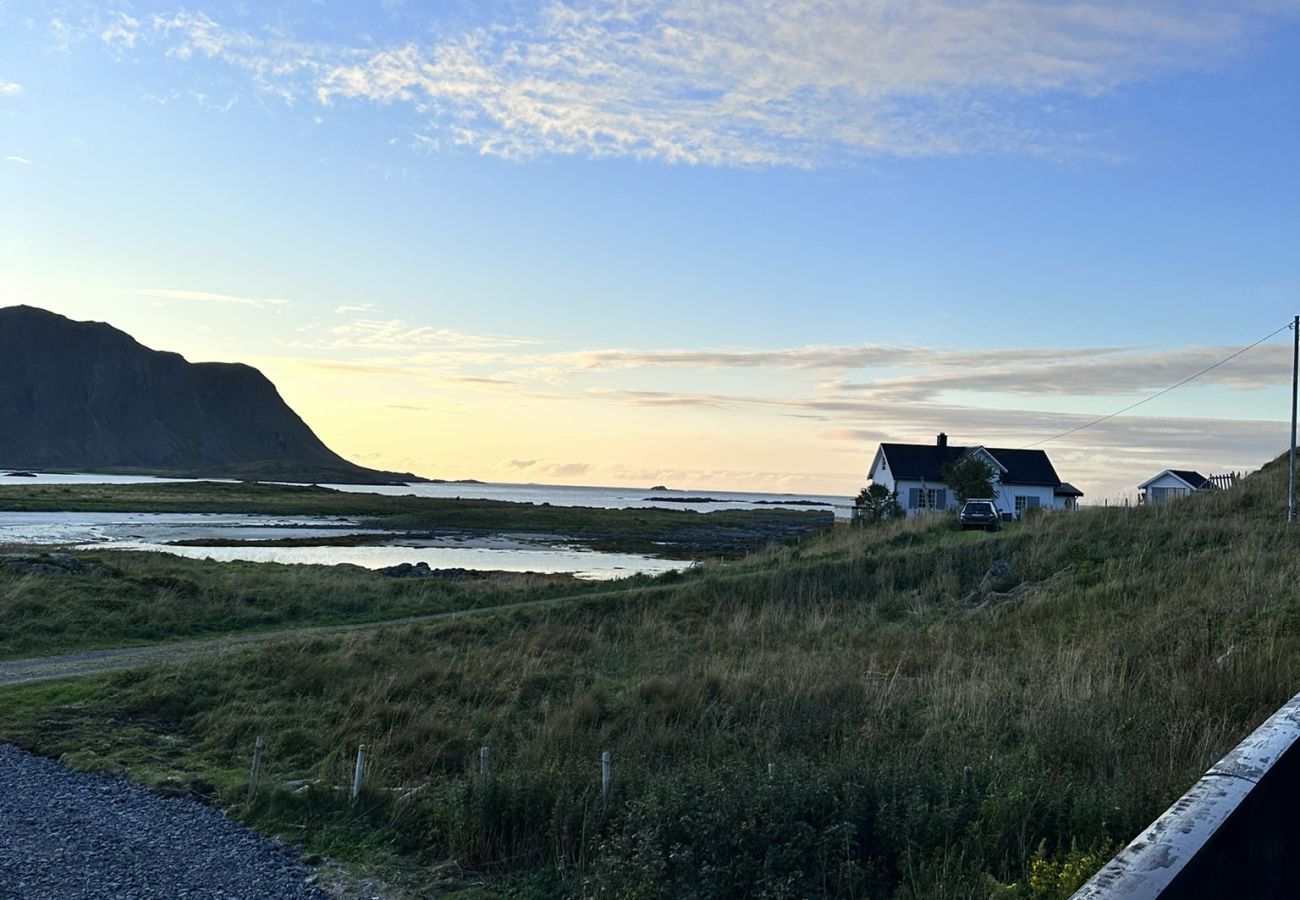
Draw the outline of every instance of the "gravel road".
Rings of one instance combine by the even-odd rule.
[[[265,838],[190,798],[168,799],[116,778],[75,773],[55,762],[32,756],[10,745],[0,745],[0,897],[4,900],[177,900],[181,898],[223,898],[229,900],[325,900],[326,895],[308,882],[312,872]]]

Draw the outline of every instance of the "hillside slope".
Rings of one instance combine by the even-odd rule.
[[[16,468],[174,473],[313,481],[410,481],[410,477],[378,472],[352,464],[329,449],[285,403],[274,386],[260,371],[242,364],[190,363],[178,354],[149,350],[121,331],[103,323],[79,322],[36,308],[19,306],[0,309],[0,465]]]
[[[151,783],[214,785],[221,800],[263,828],[293,835],[322,851],[397,863],[423,886],[436,879],[443,897],[473,881],[464,896],[671,898],[755,897],[1061,898],[1300,687],[1300,530],[1285,522],[1285,469],[1275,462],[1234,489],[1157,507],[1042,514],[997,534],[961,533],[944,516],[836,533],[555,608],[356,636],[305,639],[244,657],[113,678],[106,683],[6,696],[0,734],[88,766],[118,766]],[[321,785],[300,791],[272,789],[245,806],[248,751],[258,734],[267,735],[277,780]],[[355,806],[330,788],[345,781],[358,743],[370,748],[369,793]],[[601,801],[601,751],[613,753],[612,793]],[[983,579],[996,560],[1009,561],[1014,574],[1004,585]],[[478,776],[478,747],[491,746],[491,775]]]

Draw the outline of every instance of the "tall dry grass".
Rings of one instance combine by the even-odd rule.
[[[73,747],[73,733],[97,735],[97,757],[141,768],[142,746],[164,730],[183,739],[150,748],[149,772],[159,781],[215,780],[228,803],[239,799],[248,749],[258,733],[267,736],[272,780],[319,780],[302,794],[271,791],[243,813],[268,828],[311,835],[317,847],[371,857],[380,846],[411,865],[446,863],[490,875],[498,889],[599,897],[979,897],[1020,878],[1037,848],[1050,855],[1126,841],[1290,694],[1300,681],[1300,536],[1282,521],[1282,474],[1271,466],[1236,490],[1163,507],[1041,515],[995,535],[962,534],[944,519],[912,520],[875,530],[846,529],[745,560],[563,606],[368,635],[292,642],[246,658],[117,677],[85,707],[51,716],[29,706],[3,723],[3,732],[58,749]],[[339,801],[331,785],[345,783],[355,746],[364,741],[371,750],[370,794],[355,808]],[[1009,559],[1019,582],[1010,592],[972,596],[990,564]],[[598,759],[604,749],[613,752],[616,782],[608,805],[598,795]],[[480,745],[491,746],[492,776],[474,774]]]

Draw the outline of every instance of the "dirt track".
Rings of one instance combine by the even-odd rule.
[[[528,601],[367,623],[327,626],[311,626],[115,649],[85,651],[62,655],[12,660],[0,660],[0,687],[143,668],[247,651],[272,642],[309,636],[360,632],[388,627],[449,620],[469,616],[525,609],[538,609],[589,598],[595,595],[587,594],[539,601]]]

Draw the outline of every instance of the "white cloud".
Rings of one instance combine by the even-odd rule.
[[[208,302],[254,306],[280,306],[290,304],[290,300],[278,298],[256,298],[200,291],[150,288],[148,289],[133,289],[132,293],[144,296],[170,300]]]
[[[24,165],[32,165],[31,160],[18,155],[7,155],[2,158],[6,161],[12,162]]]
[[[299,342],[296,346],[307,348],[338,350],[378,351],[387,354],[404,354],[440,351],[462,351],[492,348],[515,347],[535,343],[529,339],[500,335],[475,335],[453,330],[411,324],[401,320],[359,319],[352,322],[326,329],[326,336],[320,339]]]
[[[593,468],[590,463],[580,462],[550,462],[540,459],[510,459],[504,463],[506,468],[518,472],[526,472],[530,475],[545,475],[561,477],[574,477],[586,474]]]
[[[839,395],[862,395],[907,402],[931,399],[947,391],[1044,396],[1077,396],[1130,395],[1163,388],[1209,366],[1241,348],[1226,346],[1193,347],[1165,350],[1125,347],[1064,348],[997,348],[965,350],[868,344],[855,346],[815,346],[769,349],[592,350],[550,356],[550,365],[570,376],[607,370],[671,368],[706,369],[753,368],[824,371],[838,375],[862,369],[904,370],[915,373],[851,381],[841,376],[824,382],[822,388]],[[1200,384],[1217,384],[1243,390],[1282,385],[1289,377],[1289,350],[1281,344],[1263,345],[1198,378]]]
[[[1055,98],[1090,99],[1154,73],[1207,69],[1241,49],[1247,36],[1297,9],[1290,0],[1248,4],[1227,0],[1127,2],[1123,0],[797,0],[762,4],[737,0],[625,0],[617,4],[585,0],[551,1],[528,16],[443,35],[437,42],[380,45],[298,40],[276,27],[246,31],[226,27],[203,12],[183,11],[151,18],[147,37],[174,59],[215,58],[247,73],[258,87],[291,102],[312,97],[324,104],[351,101],[406,105],[426,123],[423,150],[459,144],[481,153],[520,158],[549,153],[648,158],[689,164],[813,166],[851,158],[997,152],[1028,154],[1102,152],[1096,137]],[[143,42],[143,34],[118,23],[104,31],[118,48]]]
[[[0,97],[14,97],[23,93],[23,86],[17,83],[11,82],[0,81]]]
[[[336,307],[334,312],[341,315],[348,314],[361,314],[376,311],[377,307],[376,304],[347,305],[341,305]]]
[[[100,40],[108,46],[117,46],[123,49],[133,49],[141,27],[140,21],[124,13],[115,14],[108,24],[100,32]]]

